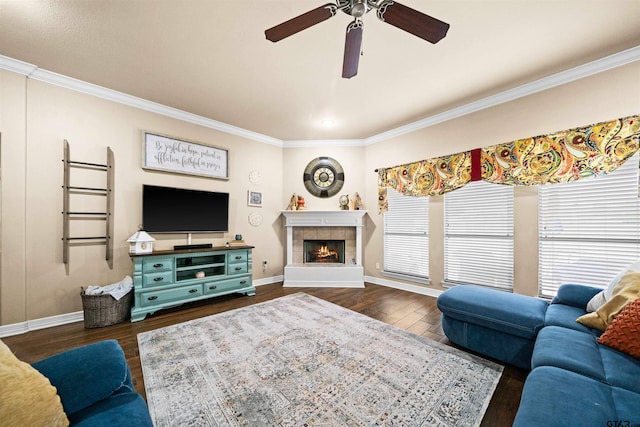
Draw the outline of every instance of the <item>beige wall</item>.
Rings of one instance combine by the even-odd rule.
[[[274,277],[283,273],[284,242],[280,211],[287,206],[292,193],[303,194],[310,210],[337,210],[339,195],[359,192],[369,213],[366,219],[364,261],[365,275],[383,279],[375,264],[382,263],[382,218],[377,212],[377,176],[374,169],[452,153],[587,124],[640,112],[640,63],[635,63],[469,115],[368,146],[283,148],[246,139],[29,79],[21,75],[0,71],[1,192],[0,325],[81,311],[80,286],[113,283],[132,271],[126,240],[137,228],[141,217],[141,187],[143,183],[230,192],[230,233],[195,235],[194,242],[221,244],[240,232],[248,243],[254,245],[254,279]],[[62,262],[62,142],[65,138],[70,142],[72,159],[100,163],[105,161],[106,147],[110,145],[115,155],[115,196],[114,269],[110,270],[104,258],[104,246],[72,247],[68,269]],[[144,129],[230,149],[230,181],[225,181],[146,171],[141,169],[142,134]],[[515,291],[524,294],[536,295],[537,268],[536,188],[516,189],[515,210]],[[303,186],[302,173],[309,161],[318,156],[330,156],[340,162],[345,171],[345,185],[337,196],[321,200],[309,194]],[[439,289],[443,274],[443,199],[435,196],[430,203],[430,256],[432,288]],[[164,249],[187,241],[184,235],[157,235],[156,249]],[[264,208],[249,208],[245,202],[248,188],[264,192]],[[261,227],[251,227],[246,219],[252,210],[260,212],[265,219]],[[248,178],[250,170],[260,170],[263,182],[258,186],[251,185]],[[266,259],[269,267],[263,273],[261,265]]]
[[[26,279],[25,275],[26,261],[26,238],[25,211],[26,207],[25,190],[26,164],[26,120],[25,113],[26,101],[25,97],[26,79],[18,74],[0,71],[0,157],[1,185],[0,194],[1,210],[0,249],[0,324],[20,322],[26,320]]]
[[[136,230],[141,221],[141,189],[143,183],[225,192],[230,192],[230,233],[196,234],[192,242],[222,245],[240,232],[248,244],[254,245],[254,280],[282,274],[282,245],[279,218],[282,197],[282,148],[253,141],[26,78],[9,72],[2,72],[0,106],[2,114],[2,262],[0,289],[0,321],[4,325],[82,310],[79,293],[82,286],[109,284],[133,273],[126,240]],[[62,161],[64,139],[69,140],[72,160],[106,163],[106,146],[112,147],[115,159],[114,260],[112,271],[105,260],[105,246],[71,247],[69,266],[62,264]],[[229,149],[229,181],[147,171],[141,169],[142,135],[144,129]],[[169,249],[175,244],[186,244],[186,235],[155,235],[157,249]],[[72,172],[72,185],[100,185],[89,174],[75,168]],[[247,207],[248,189],[264,192],[264,207]],[[95,197],[72,196],[72,209],[77,210],[96,204]],[[251,211],[259,211],[265,220],[259,228],[249,225],[247,219]],[[93,222],[84,227],[77,222],[71,223],[74,231],[100,230],[103,224]],[[260,170],[263,180],[258,187],[249,182],[250,170]],[[263,272],[261,265],[266,259],[269,267]]]
[[[453,120],[368,146],[366,152],[366,170],[411,162],[552,132],[634,114],[640,113],[640,63],[635,63],[605,72]],[[515,188],[515,275],[514,286],[515,292],[537,296],[537,193],[535,188]],[[442,289],[440,285],[444,274],[444,257],[443,253],[444,223],[443,197],[433,197],[430,204],[430,276],[433,288]],[[369,240],[365,250],[365,274],[376,277],[383,277],[375,268],[376,261],[382,264],[383,245],[381,233],[376,232]],[[382,230],[382,217],[376,214],[374,208],[377,196],[376,181],[367,177],[365,195],[371,218],[376,230]]]
[[[363,199],[364,188],[366,180],[376,175],[371,171],[365,171],[365,147],[360,146],[342,147],[330,147],[326,148],[314,146],[306,148],[284,148],[283,153],[284,174],[282,209],[286,208],[293,193],[301,195],[305,198],[305,205],[308,210],[337,210],[339,206],[339,196],[347,194],[352,198],[357,191]],[[303,180],[304,170],[310,161],[320,156],[327,156],[335,159],[342,167],[345,173],[345,177],[343,187],[335,196],[327,198],[319,198],[312,195],[306,190]]]

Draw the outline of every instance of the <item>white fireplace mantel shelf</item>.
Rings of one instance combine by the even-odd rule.
[[[347,226],[362,227],[363,223],[363,218],[367,211],[365,210],[348,210],[326,211],[320,211],[301,210],[297,211],[281,211],[285,218],[285,227],[307,226],[311,227],[316,226]]]
[[[299,211],[282,211],[285,221],[285,226],[287,233],[287,263],[284,268],[284,287],[364,287],[364,270],[362,264],[362,237],[363,219],[367,211],[363,210],[312,211],[307,210]],[[293,262],[293,231],[294,227],[355,227],[356,233],[356,256],[354,264],[333,264],[329,269],[327,265],[298,264]]]

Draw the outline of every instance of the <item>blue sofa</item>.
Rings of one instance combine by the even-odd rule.
[[[32,364],[32,366],[49,379],[52,385],[56,387],[69,422],[71,426],[104,427],[131,426],[142,427],[153,426],[145,400],[134,391],[130,370],[121,347],[116,340],[108,340],[65,351]]]
[[[438,306],[442,313],[442,323],[445,334],[453,343],[484,355],[531,371],[526,379],[519,408],[514,423],[518,427],[545,426],[629,426],[640,425],[640,360],[596,342],[601,332],[584,326],[575,320],[586,312],[587,302],[602,289],[587,286],[568,284],[560,287],[557,295],[550,304],[540,299],[472,286],[459,286],[443,292],[438,299]]]

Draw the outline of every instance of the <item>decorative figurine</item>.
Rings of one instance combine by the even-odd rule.
[[[359,210],[364,208],[364,206],[358,192],[356,192],[355,195],[354,208],[355,210]]]
[[[341,210],[349,210],[349,196],[347,195],[341,195],[339,199],[339,206]]]
[[[297,210],[304,210],[305,208],[305,200],[302,196],[298,196],[297,199]]]
[[[291,196],[290,202],[286,210],[297,210],[298,208],[298,198],[295,193]]]
[[[126,241],[130,243],[129,248],[129,254],[145,254],[153,252],[153,242],[156,240],[147,233],[141,229],[134,234]]]

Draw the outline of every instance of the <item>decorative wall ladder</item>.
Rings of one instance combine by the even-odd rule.
[[[64,139],[64,154],[63,163],[64,167],[63,198],[63,263],[69,265],[69,247],[76,245],[106,245],[106,260],[111,268],[113,268],[113,214],[114,160],[113,151],[107,146],[107,164],[100,164],[74,161],[70,160],[70,150],[68,141]],[[71,168],[79,168],[106,173],[106,188],[71,186]],[[70,211],[70,195],[81,196],[103,196],[106,200],[105,212],[94,212]],[[78,220],[105,220],[105,236],[70,236],[70,221]]]

